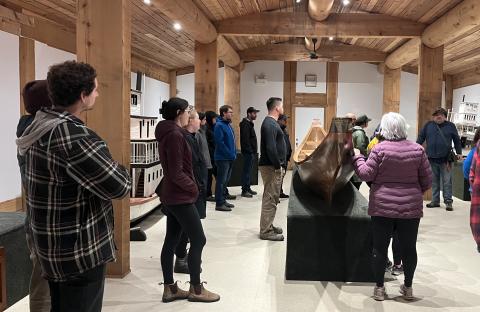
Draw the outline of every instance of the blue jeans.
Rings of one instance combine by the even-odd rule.
[[[244,162],[243,162],[242,183],[242,192],[246,192],[246,191],[250,190],[251,184],[251,175],[253,163],[254,155],[253,153],[242,153],[243,158]]]
[[[430,161],[430,163],[433,175],[432,178],[432,203],[440,203],[440,191],[443,187],[443,193],[444,203],[449,203],[453,202],[452,197],[452,168],[447,171],[447,163],[438,163]]]
[[[227,160],[218,160],[215,161],[217,169],[216,184],[215,195],[216,205],[219,206],[223,205],[225,202],[225,194],[227,193],[226,188],[232,172],[233,165],[233,161]]]

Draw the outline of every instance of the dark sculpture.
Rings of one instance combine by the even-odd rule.
[[[330,129],[328,134],[314,151],[304,159],[300,161],[295,161],[299,175],[303,183],[314,192],[322,196],[324,200],[330,203],[334,194],[345,186],[349,181],[354,173],[352,163],[353,148],[352,143],[352,119],[348,118],[333,118]]]

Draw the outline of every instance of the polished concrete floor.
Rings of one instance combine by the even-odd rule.
[[[392,280],[386,284],[389,299],[383,302],[377,302],[371,299],[373,284],[317,282],[292,282],[284,280],[284,271],[286,247],[284,242],[268,242],[257,239],[260,210],[260,196],[255,198],[232,201],[236,206],[232,213],[216,212],[211,202],[208,207],[208,213],[204,226],[208,241],[203,256],[203,270],[202,279],[208,282],[207,289],[218,292],[222,297],[219,302],[210,304],[191,303],[184,301],[165,304],[161,302],[162,286],[158,285],[162,280],[159,258],[165,230],[165,221],[158,212],[152,215],[141,224],[148,236],[147,242],[131,242],[131,272],[125,279],[107,279],[103,312],[132,311],[243,311],[280,311],[284,312],[303,311],[457,311],[480,311],[480,255],[476,250],[469,227],[469,202],[454,201],[455,212],[446,212],[444,208],[425,209],[425,216],[421,221],[418,245],[419,262],[414,283],[414,293],[417,298],[414,302],[405,302],[399,297],[398,290],[402,280]],[[287,200],[283,200],[279,206],[276,223],[286,229]],[[28,300],[24,299],[7,311],[28,311]],[[188,281],[188,275],[176,274],[174,279],[184,282]],[[363,184],[361,192],[368,195],[368,188]],[[236,194],[241,190],[233,187],[230,192]],[[289,185],[290,177],[288,173],[285,183]]]

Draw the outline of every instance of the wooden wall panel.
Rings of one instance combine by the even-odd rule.
[[[218,113],[218,60],[217,41],[212,42],[214,43],[204,44],[196,42],[195,49],[195,107],[201,111],[214,111]]]
[[[87,113],[86,117],[87,125],[98,133],[107,143],[114,159],[129,168],[130,160],[130,120],[131,38],[131,0],[78,0],[77,36],[77,60],[89,63],[97,69],[100,96],[97,99],[96,107]],[[117,247],[117,262],[107,265],[107,274],[112,277],[123,277],[130,272],[130,211],[128,195],[126,199],[114,201],[115,233],[115,239]]]
[[[395,112],[399,113],[400,105],[400,89],[401,73],[401,69],[391,69],[385,66],[384,73],[383,98],[383,114],[390,112]]]

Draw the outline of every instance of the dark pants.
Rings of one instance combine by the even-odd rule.
[[[402,264],[402,261],[401,248],[398,236],[396,229],[394,229],[392,240],[392,246],[393,260],[393,264],[398,266]]]
[[[164,283],[173,285],[174,281],[173,275],[174,253],[176,248],[179,243],[182,233],[185,232],[190,242],[190,247],[188,260],[188,264],[190,275],[190,283],[197,285],[200,283],[200,273],[201,257],[203,248],[206,243],[206,240],[202,225],[196,207],[192,204],[164,206],[164,211],[167,217],[167,223],[165,239],[161,253],[161,263],[164,279]]]
[[[102,265],[83,273],[70,280],[62,282],[49,282],[51,301],[51,312],[100,312],[102,309],[102,304],[104,288],[105,274],[106,265]]]
[[[417,263],[417,257],[416,244],[420,219],[399,219],[372,216],[373,245],[373,269],[375,276],[377,287],[383,287],[385,270],[387,260],[388,248],[395,227],[398,235],[401,258],[403,262],[405,281],[405,286],[411,287]]]
[[[219,206],[223,205],[225,202],[225,196],[228,192],[227,187],[228,182],[231,176],[233,165],[233,161],[227,160],[216,160],[217,173],[216,188],[215,195],[216,205]]]
[[[213,195],[212,191],[213,177],[217,177],[216,166],[212,160],[212,169],[208,169],[208,175],[207,188],[206,192],[207,192],[206,196],[209,197]],[[213,161],[213,158],[212,159]]]
[[[243,162],[242,183],[242,192],[246,192],[250,190],[251,186],[251,177],[252,169],[253,165],[254,155],[253,153],[242,153],[243,158]]]

